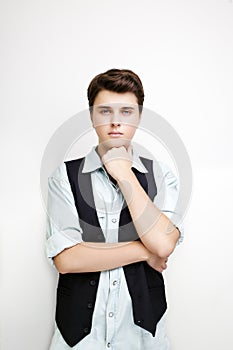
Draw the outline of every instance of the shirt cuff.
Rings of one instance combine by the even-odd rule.
[[[179,230],[180,235],[178,240],[176,246],[182,243],[184,239],[184,229],[182,224],[179,225],[175,227]]]
[[[183,242],[184,238],[184,231],[183,222],[181,222],[180,216],[171,211],[166,210],[162,210],[163,213],[170,219],[173,224],[179,231],[180,235],[178,240],[176,244],[176,246]]]
[[[53,256],[54,257],[64,250],[64,249],[69,248],[79,243],[83,242],[81,232],[80,232],[76,230],[66,230],[65,232],[63,231],[59,231],[54,233],[47,239],[46,244],[46,254],[49,261],[52,266],[55,267],[53,260]]]

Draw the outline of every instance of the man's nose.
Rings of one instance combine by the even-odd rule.
[[[121,120],[120,115],[119,113],[115,111],[116,112],[112,113],[111,122],[112,125],[119,125],[121,124]]]

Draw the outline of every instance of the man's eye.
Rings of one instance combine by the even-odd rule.
[[[127,116],[131,114],[131,111],[129,110],[123,110],[123,115]]]
[[[110,114],[110,110],[106,109],[104,109],[100,112],[105,115],[106,115]]]

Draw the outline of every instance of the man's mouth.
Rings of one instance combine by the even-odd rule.
[[[116,138],[122,136],[123,134],[119,132],[110,132],[109,135],[114,138]]]

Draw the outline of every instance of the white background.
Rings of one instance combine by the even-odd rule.
[[[192,163],[194,180],[192,200],[186,220],[186,238],[171,257],[165,274],[169,307],[168,330],[173,350],[229,350],[233,348],[232,332],[233,294],[232,251],[232,219],[233,169],[232,162],[233,62],[233,3],[229,0],[154,0],[137,1],[43,0],[2,0],[0,4],[1,52],[1,176],[0,186],[1,214],[0,228],[1,232],[0,253],[1,323],[0,350],[47,350],[52,332],[55,302],[56,273],[48,263],[44,252],[45,230],[45,214],[40,194],[40,167],[44,149],[56,129],[71,116],[87,107],[86,90],[89,82],[97,74],[111,68],[126,68],[134,70],[142,79],[146,93],[145,106],[155,111],[162,116],[176,129],[188,150]]]

